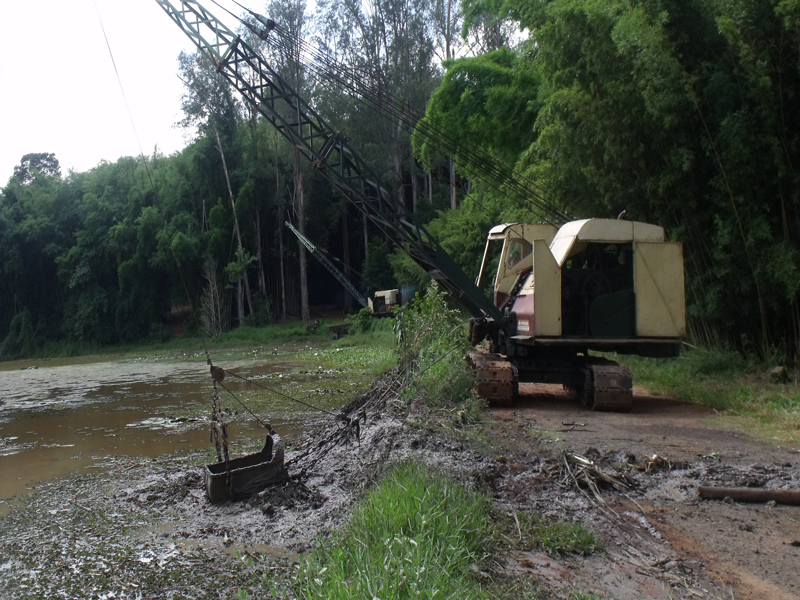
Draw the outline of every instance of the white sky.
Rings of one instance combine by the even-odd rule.
[[[115,161],[121,156],[139,156],[135,127],[144,154],[151,155],[155,147],[168,155],[186,146],[185,132],[173,125],[181,118],[180,101],[183,86],[177,76],[177,56],[182,49],[190,51],[195,48],[189,39],[154,0],[0,0],[0,21],[3,25],[3,34],[0,38],[0,187],[4,187],[24,154],[36,152],[54,152],[65,176],[70,170],[85,171],[95,166],[102,160]],[[129,116],[98,18],[98,10],[103,23],[130,109]],[[209,2],[206,7],[218,18],[235,30],[236,25],[229,16]]]

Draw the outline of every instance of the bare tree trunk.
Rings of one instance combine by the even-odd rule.
[[[342,201],[341,206],[342,210],[341,221],[342,243],[342,252],[344,271],[345,276],[347,277],[350,270],[349,230],[348,228],[347,209],[347,205],[346,201]],[[353,307],[353,298],[349,293],[345,293],[344,300],[344,308],[345,312],[351,312]]]
[[[399,208],[405,208],[405,191],[402,160],[400,142],[402,134],[402,121],[398,120],[397,126],[395,130],[395,136],[394,147],[392,153],[392,157],[394,169],[394,184],[397,191],[398,205]]]
[[[220,137],[215,123],[214,128],[218,150],[220,154],[222,162],[231,204],[233,213],[234,223],[239,248],[244,252],[239,224],[235,209],[235,202],[230,181],[224,153],[221,143]],[[243,277],[247,303],[250,314],[254,314],[249,283],[246,273]],[[242,324],[243,316],[240,312],[240,325]]]
[[[294,157],[294,166],[295,200],[298,219],[298,231],[300,231],[301,235],[305,235],[305,217],[304,194],[303,179],[302,172],[300,168],[300,160],[299,151],[295,148]],[[302,243],[298,239],[298,254],[300,270],[301,315],[301,319],[305,322],[310,321],[310,313],[308,297],[307,266],[307,258],[305,248]]]
[[[447,5],[446,23],[445,34],[445,54],[448,61],[452,58],[451,38],[452,32],[452,0],[448,0]]]
[[[283,239],[283,228],[279,226],[279,251],[280,273],[281,303],[281,321],[286,321],[287,313],[287,303],[286,293],[285,272],[284,265],[285,257],[285,253]]]
[[[217,264],[215,260],[207,258],[203,264],[203,275],[206,281],[206,286],[204,290],[204,300],[201,321],[205,333],[211,337],[215,337],[221,333],[223,329],[223,317],[221,296],[219,283],[217,277]]]
[[[244,322],[245,315],[244,314],[243,289],[242,288],[242,279],[237,280],[237,302],[238,324],[241,326]]]
[[[261,232],[260,207],[256,207],[256,233],[258,280],[260,293],[266,298],[268,298],[268,293],[262,257],[262,247]]]
[[[432,177],[432,173],[433,172],[429,171],[427,181],[428,179],[428,196],[429,204],[433,204],[433,192]]]
[[[279,167],[278,162],[278,139],[277,134],[274,135],[275,145],[275,162],[276,184],[276,199],[279,207],[277,223],[279,244],[280,285],[281,295],[281,321],[285,322],[287,314],[286,282],[284,266],[285,260],[285,255],[283,239],[283,222],[284,218],[283,209],[283,201],[281,196]]]
[[[368,236],[368,225],[367,218],[366,214],[362,213],[363,233],[364,240],[364,244],[365,260],[369,257],[369,252],[368,245],[369,247]]]

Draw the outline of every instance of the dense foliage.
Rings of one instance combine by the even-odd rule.
[[[513,151],[518,171],[532,178],[568,211],[580,217],[613,216],[626,209],[628,218],[663,224],[671,237],[684,243],[690,325],[696,340],[764,353],[777,349],[796,356],[800,331],[797,297],[800,290],[800,183],[796,166],[800,141],[800,111],[795,100],[800,90],[800,3],[792,0],[507,0],[470,0],[469,14],[511,18],[520,24],[529,36],[511,59],[506,51],[454,61],[429,107],[427,118],[437,122],[460,122],[467,137],[483,140],[484,148],[507,160]],[[505,136],[503,122],[520,126]]]
[[[309,15],[302,1],[274,0],[266,12],[334,60],[351,65],[374,95],[372,106],[347,103],[363,93],[313,81],[310,72],[288,61],[301,47],[262,50],[366,157],[389,189],[421,218],[470,276],[477,268],[487,228],[499,222],[536,219],[538,212],[473,178],[485,165],[474,149],[535,182],[544,198],[577,217],[626,215],[665,226],[671,238],[684,242],[690,326],[694,340],[767,354],[775,350],[795,358],[800,338],[800,188],[796,167],[800,134],[800,60],[800,2],[793,0],[470,0],[451,2],[325,0]],[[49,339],[107,343],[169,335],[170,315],[193,311],[197,317],[185,320],[213,334],[239,323],[261,323],[306,311],[306,304],[342,304],[346,293],[310,258],[307,280],[304,257],[282,226],[288,216],[316,243],[338,258],[348,275],[362,271],[364,292],[398,284],[423,286],[426,277],[337,197],[328,184],[317,175],[195,55],[183,55],[179,67],[186,84],[183,125],[197,132],[195,141],[179,154],[103,163],[88,172],[62,174],[56,157],[46,153],[25,155],[0,195],[0,354],[11,356],[33,352]],[[424,112],[426,127],[455,133],[444,149],[419,134],[414,140],[400,126],[401,115]],[[461,207],[443,212],[457,191]],[[460,161],[459,177],[450,172],[450,158]]]
[[[156,153],[145,159],[123,158],[114,163],[103,163],[88,172],[62,174],[54,154],[26,154],[0,194],[0,358],[32,354],[52,340],[83,344],[128,342],[146,337],[162,340],[179,326],[197,327],[210,336],[242,323],[260,324],[294,315],[314,319],[322,314],[306,314],[309,306],[347,306],[345,290],[313,259],[307,264],[297,240],[283,226],[291,219],[306,236],[331,256],[363,292],[395,287],[383,238],[292,150],[291,145],[247,107],[201,55],[181,54],[178,75],[186,84],[181,124],[196,138],[184,151],[168,157]],[[316,35],[320,44],[356,64],[369,66],[393,93],[403,95],[421,111],[441,74],[433,53],[446,38],[426,26],[426,16],[436,13],[425,3],[403,6],[379,2],[380,13],[361,23],[358,36],[350,33],[356,4],[323,3],[316,14],[307,16],[304,2],[275,0],[265,11],[295,35]],[[434,199],[438,177],[426,178],[412,157],[408,135],[402,136],[395,126],[358,111],[348,114],[342,96],[313,84],[285,47],[273,48],[249,38],[290,81],[336,124],[356,132],[350,142],[373,161],[376,170],[401,197],[426,186],[426,200]],[[394,22],[392,35],[377,35],[375,27],[385,20]],[[447,35],[457,38],[458,28],[449,27]]]

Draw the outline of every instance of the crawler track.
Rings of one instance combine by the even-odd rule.
[[[496,407],[509,406],[516,400],[519,388],[519,377],[517,368],[502,356],[486,352],[474,351],[467,354],[467,362],[473,370],[476,376],[475,392],[480,396],[488,401],[490,406]]]

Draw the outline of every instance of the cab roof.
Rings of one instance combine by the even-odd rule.
[[[586,219],[567,223],[561,227],[550,245],[550,249],[560,268],[571,255],[583,249],[586,243],[629,243],[635,241],[642,241],[663,242],[665,238],[664,229],[660,226],[634,221],[611,219]]]

